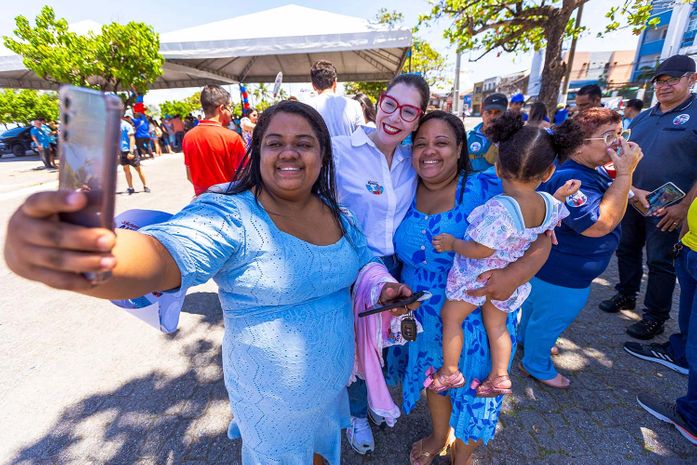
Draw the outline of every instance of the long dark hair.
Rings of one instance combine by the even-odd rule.
[[[535,122],[544,121],[544,119],[548,117],[546,106],[542,102],[537,102],[532,104],[529,115],[529,121]]]
[[[341,212],[337,201],[333,158],[330,134],[322,117],[315,109],[306,104],[296,101],[284,100],[268,108],[261,114],[253,131],[251,142],[244,158],[227,190],[226,194],[237,194],[252,190],[258,203],[259,196],[265,187],[261,174],[260,165],[262,140],[274,116],[279,113],[286,113],[301,116],[310,124],[320,144],[321,166],[319,176],[311,188],[311,192],[325,202],[332,212],[340,228],[343,236],[345,230],[341,221]]]
[[[362,93],[357,93],[352,99],[359,102],[362,108],[364,117],[366,123],[370,122],[375,123],[376,114],[376,110],[374,105],[371,99],[366,94]]]
[[[450,126],[454,133],[456,138],[456,144],[460,145],[461,147],[457,162],[457,166],[458,176],[462,175],[458,204],[462,201],[464,190],[464,186],[468,176],[471,172],[471,166],[468,151],[467,134],[462,120],[453,114],[440,110],[436,110],[425,115],[420,119],[418,128],[413,135],[416,136],[423,124],[430,120],[437,119],[443,121]]]

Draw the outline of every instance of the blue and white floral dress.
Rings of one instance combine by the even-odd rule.
[[[462,183],[458,182],[454,208],[445,212],[429,215],[420,212],[413,202],[395,235],[395,246],[399,259],[403,262],[402,281],[415,291],[428,290],[433,294],[432,298],[424,302],[414,314],[425,330],[418,335],[416,341],[407,344],[402,350],[408,350],[407,366],[391,366],[390,377],[392,381],[402,380],[403,408],[406,414],[413,410],[419,399],[428,368],[442,366],[442,321],[440,315],[441,309],[446,299],[445,294],[448,273],[453,263],[454,253],[437,253],[432,245],[432,238],[441,233],[448,233],[456,237],[463,237],[468,226],[467,218],[474,209],[502,191],[501,183],[491,169],[477,174],[471,174],[465,182],[463,196],[460,202]],[[463,322],[464,342],[459,368],[468,381],[464,388],[449,390],[453,408],[450,423],[454,429],[456,437],[464,441],[479,440],[486,444],[493,436],[502,404],[502,397],[492,398],[476,398],[476,391],[469,388],[469,381],[475,378],[482,380],[488,375],[491,365],[489,346],[482,318],[481,309],[477,309]],[[515,352],[516,342],[514,337],[518,311],[508,314],[507,327],[513,344],[512,357]],[[399,359],[402,354],[396,353],[393,358]]]

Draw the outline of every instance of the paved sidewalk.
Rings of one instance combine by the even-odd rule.
[[[214,284],[197,287],[188,295],[176,336],[162,335],[104,302],[56,291],[17,279],[0,263],[3,291],[0,295],[0,355],[0,463],[18,465],[69,464],[240,464],[240,445],[224,436],[230,415],[221,367],[222,318]],[[574,384],[569,391],[552,390],[522,377],[514,367],[514,395],[506,401],[497,437],[476,455],[476,464],[697,464],[697,448],[688,444],[674,429],[648,415],[635,402],[636,393],[645,389],[672,400],[686,391],[687,378],[658,365],[634,359],[621,349],[626,324],[639,317],[634,311],[612,316],[597,310],[597,303],[611,294],[615,273],[614,265],[594,284],[589,305],[560,341],[561,355],[554,358],[560,370],[570,376]],[[394,428],[376,431],[377,452],[370,458],[358,457],[344,442],[343,464],[403,465],[408,462],[409,445],[428,431],[429,421],[424,402],[410,416],[402,418]],[[173,209],[191,198],[190,186],[176,180],[172,173],[181,173],[181,158],[147,164],[147,173],[155,188],[152,195],[119,196],[120,206]],[[3,231],[8,212],[16,207],[4,205],[0,215]],[[660,342],[676,327],[672,320]]]
[[[161,357],[160,367],[151,360],[143,362],[150,368],[141,370],[118,359],[108,371],[105,389],[67,404],[45,435],[27,444],[7,461],[12,464],[78,463],[141,464],[185,463],[190,464],[239,464],[240,443],[226,440],[225,429],[230,418],[220,365],[220,341],[222,321],[216,295],[209,291],[192,293],[187,299],[181,333],[174,337],[157,336],[163,347],[159,353],[143,353],[141,357]],[[620,316],[601,314],[594,305],[611,291],[605,284],[594,285],[591,304],[560,342],[562,354],[555,359],[562,371],[570,373],[575,385],[568,392],[551,390],[519,376],[515,376],[515,394],[507,401],[498,434],[488,447],[477,454],[476,464],[669,464],[694,463],[697,451],[670,427],[659,422],[639,408],[635,400],[635,394],[644,388],[673,399],[686,389],[686,378],[655,364],[643,362],[624,353],[620,348],[625,324],[637,316],[629,312]],[[427,432],[428,424],[425,408],[422,404],[413,414],[400,420],[395,428],[376,431],[377,453],[368,459],[357,456],[344,444],[343,464],[406,464],[409,444]],[[138,328],[132,340],[122,342],[130,352],[138,352],[138,339],[150,328]],[[152,334],[145,338],[152,343]]]

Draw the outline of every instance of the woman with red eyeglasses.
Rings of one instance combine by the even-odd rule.
[[[395,255],[393,236],[415,196],[417,178],[411,162],[411,145],[404,142],[416,130],[420,116],[425,112],[430,96],[429,86],[422,76],[415,74],[402,74],[392,80],[378,101],[375,128],[360,126],[349,136],[336,136],[332,138],[338,199],[339,203],[351,210],[367,238],[368,246],[374,254],[382,258],[386,266],[395,278],[399,278],[400,265]],[[365,384],[361,379],[349,386],[351,414],[351,425],[347,431],[348,440],[354,450],[360,454],[365,454],[374,450],[373,435],[367,420],[368,414],[367,396]],[[370,411],[373,420],[379,424],[387,420]]]

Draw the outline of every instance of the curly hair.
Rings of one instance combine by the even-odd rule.
[[[540,178],[556,160],[563,161],[583,143],[583,136],[578,129],[570,128],[572,123],[564,123],[554,130],[550,130],[524,125],[521,115],[516,112],[507,111],[493,122],[485,132],[492,142],[498,144],[498,163],[500,176],[505,179],[515,179],[523,181],[528,181]]]
[[[622,119],[620,114],[612,110],[601,107],[593,107],[579,112],[573,119],[578,129],[582,134],[583,138],[591,137],[600,127],[610,124],[618,124]]]

